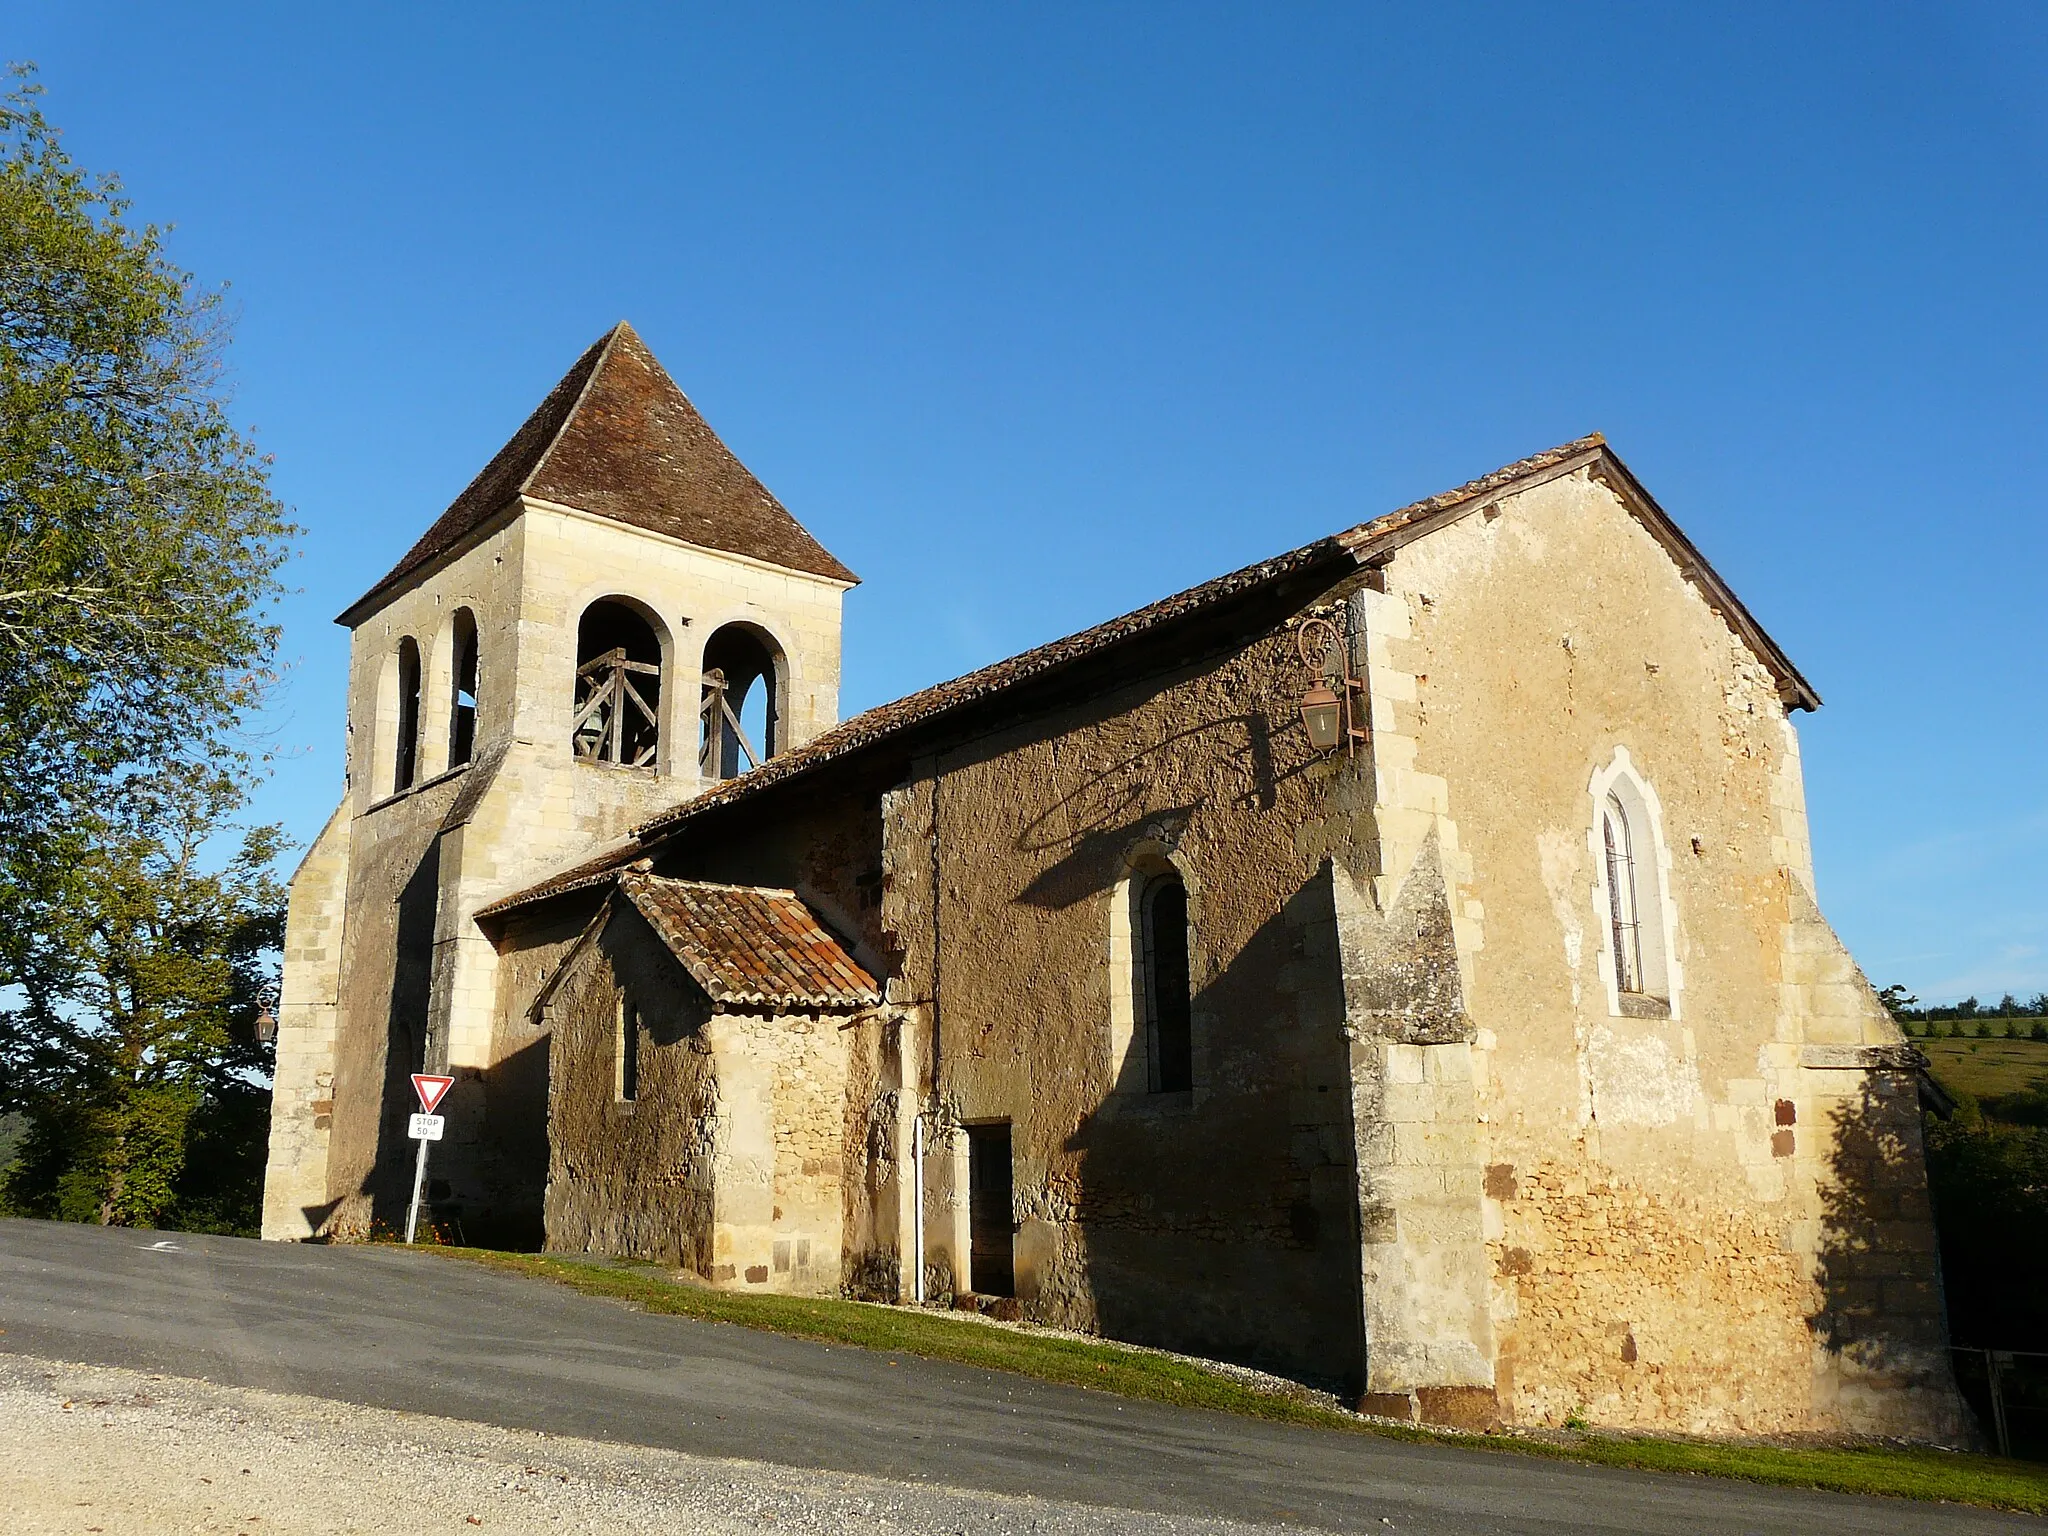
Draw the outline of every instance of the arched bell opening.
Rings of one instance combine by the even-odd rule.
[[[586,608],[579,622],[571,733],[576,760],[613,766],[651,768],[658,765],[662,644],[654,625],[633,606],[620,599],[600,599]]]
[[[782,726],[784,671],[780,649],[764,630],[746,623],[730,623],[713,632],[705,644],[700,714],[699,769],[702,777],[727,779],[758,766],[784,749]]]
[[[448,765],[452,767],[468,763],[474,754],[478,714],[477,695],[479,684],[479,642],[476,620],[471,610],[462,607],[453,616],[450,655],[450,684]]]
[[[397,712],[393,758],[392,788],[395,793],[411,788],[417,776],[419,763],[419,731],[422,675],[420,653],[417,642],[409,636],[401,639],[397,650],[396,693]]]

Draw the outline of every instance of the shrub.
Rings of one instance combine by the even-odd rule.
[[[1971,1103],[1948,1122],[1930,1122],[1925,1145],[1953,1338],[1957,1343],[2034,1350],[2048,1348],[2048,1287],[2014,1280],[2048,1272],[2048,1131],[1984,1123]]]

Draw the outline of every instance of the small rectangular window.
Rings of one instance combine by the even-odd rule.
[[[619,1101],[631,1103],[637,1099],[639,1046],[641,1023],[638,1012],[630,998],[622,995],[618,1001],[616,1059],[616,1095]]]

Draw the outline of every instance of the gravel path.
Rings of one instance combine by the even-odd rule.
[[[9,1536],[157,1536],[167,1532],[338,1535],[342,1533],[678,1533],[683,1536],[765,1532],[1084,1536],[1138,1530],[1194,1536],[1250,1536],[1282,1527],[1145,1514],[573,1439],[126,1370],[0,1354],[0,1517]]]

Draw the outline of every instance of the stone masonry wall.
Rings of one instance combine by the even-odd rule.
[[[546,1246],[551,1250],[639,1257],[688,1268],[714,1284],[806,1294],[836,1295],[841,1283],[842,1207],[848,1032],[841,1017],[716,1012],[636,912],[614,904],[593,939],[571,950],[544,1005],[551,1036]],[[627,1103],[618,1094],[618,1019],[623,996],[642,1020],[636,1096]]]
[[[1710,1433],[1837,1429],[1943,1435],[1956,1427],[1955,1397],[1937,1356],[1924,1185],[1905,1076],[1885,1061],[1900,1039],[1814,906],[1795,738],[1771,677],[1613,489],[1584,471],[1525,490],[1401,549],[1370,602],[1376,633],[1375,752],[1399,747],[1410,801],[1424,803],[1445,850],[1446,908],[1454,925],[1485,1163],[1483,1205],[1500,1410],[1520,1422],[1555,1423],[1574,1410],[1613,1425]],[[1596,821],[1600,788],[1625,769],[1645,785],[1654,812],[1639,867],[1665,894],[1651,941],[1669,946],[1669,1008],[1620,999],[1614,989]]]
[[[783,653],[785,737],[799,743],[836,721],[841,584],[782,570],[553,506],[536,505],[388,596],[351,630],[346,935],[326,982],[302,968],[287,980],[279,1072],[290,1087],[276,1120],[271,1236],[361,1235],[379,1215],[376,1168],[390,1156],[392,1118],[411,1108],[404,1073],[426,1066],[453,1072],[447,1139],[434,1150],[438,1204],[498,1240],[518,1240],[525,1193],[502,1198],[490,1181],[501,1136],[487,1119],[500,1046],[531,1050],[532,1040],[508,1041],[500,1028],[498,952],[471,917],[479,907],[562,866],[697,790],[696,707],[703,641],[723,622],[745,621],[772,637]],[[663,641],[663,758],[660,773],[575,762],[568,742],[577,621],[589,601],[622,598],[646,612]],[[477,619],[480,664],[476,748],[469,765],[448,766],[454,615],[467,607]],[[423,658],[418,779],[394,794],[397,649],[410,636]],[[288,946],[310,952],[330,943],[314,897],[298,901]],[[328,991],[337,999],[332,1042],[310,1024]],[[333,872],[309,860],[306,880],[330,880]]]
[[[931,1002],[938,1033],[926,1117],[932,1133],[927,1180],[927,1279],[950,1288],[967,1283],[964,1123],[1008,1119],[1012,1132],[1018,1296],[1028,1317],[1345,1380],[1358,1371],[1358,1343],[1348,1079],[1326,883],[1291,832],[1317,794],[1294,704],[1306,682],[1289,634],[1278,630],[1239,651],[936,755],[889,802],[888,880],[934,893],[937,922],[920,934],[915,900],[894,906],[906,960],[891,999]],[[1182,871],[1190,896],[1195,1088],[1182,1094],[1117,1091],[1135,1076],[1115,1052],[1134,1048],[1131,1030],[1116,1031],[1111,989],[1133,986],[1129,948],[1114,942],[1135,859],[1167,859]]]
[[[345,805],[334,812],[294,874],[289,895],[277,1058],[273,1087],[268,1165],[261,1234],[270,1240],[311,1237],[329,1215],[328,1164],[340,1016],[338,1010],[352,820]]]
[[[712,1011],[638,913],[613,904],[599,934],[570,953],[544,1007],[550,1035],[549,1168],[545,1205],[546,1245],[550,1251],[644,1258],[712,1274],[721,1095],[708,1026]],[[617,1093],[617,1034],[621,996],[630,997],[646,1027],[640,1042],[637,1096],[623,1103]]]

